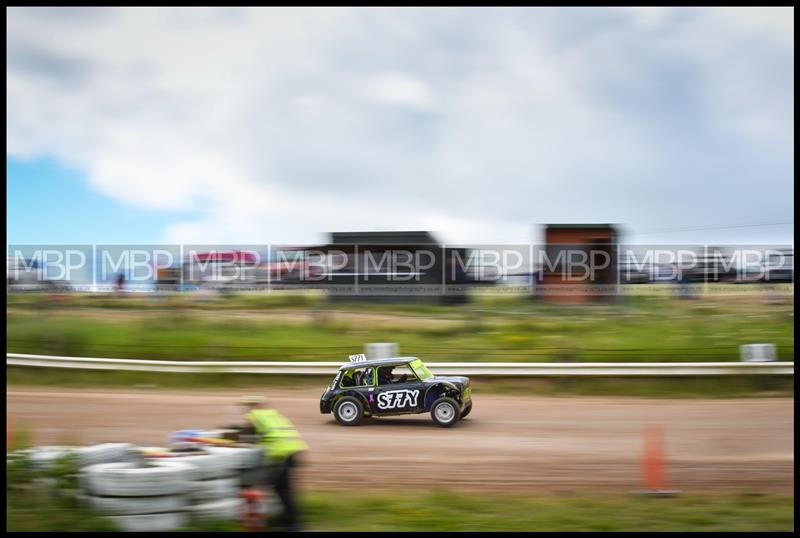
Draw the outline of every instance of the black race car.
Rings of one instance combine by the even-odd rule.
[[[320,399],[320,411],[324,414],[332,413],[341,425],[354,426],[360,423],[364,417],[387,416],[430,412],[433,420],[438,426],[449,427],[468,415],[472,408],[470,381],[468,377],[448,377],[434,376],[419,358],[413,357],[361,360],[343,365]]]

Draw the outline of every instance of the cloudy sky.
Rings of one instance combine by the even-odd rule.
[[[316,243],[330,231],[426,229],[448,242],[524,242],[538,239],[536,223],[621,222],[629,240],[644,242],[793,242],[793,9],[780,9],[32,9],[12,8],[7,11],[7,171],[8,243]]]

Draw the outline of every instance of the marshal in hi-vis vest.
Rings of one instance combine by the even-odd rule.
[[[283,459],[308,448],[307,444],[302,440],[290,421],[276,410],[272,409],[256,409],[248,412],[247,417],[253,424],[257,432],[261,436],[261,442],[265,447],[267,457],[274,459]]]

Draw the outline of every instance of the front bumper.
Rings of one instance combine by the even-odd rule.
[[[326,398],[323,396],[320,401],[320,413],[323,414],[330,414],[332,411],[331,398]]]

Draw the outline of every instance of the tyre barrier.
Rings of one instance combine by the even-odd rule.
[[[84,467],[96,464],[128,461],[132,463],[134,455],[133,451],[134,445],[127,443],[105,443],[86,447],[77,448],[75,451],[78,457],[79,466]]]
[[[237,477],[205,480],[199,480],[194,482],[188,496],[193,503],[201,503],[229,498],[238,497],[240,488],[238,476]]]
[[[83,488],[91,495],[121,497],[141,497],[180,494],[186,493],[192,486],[192,481],[197,469],[188,463],[170,460],[149,461],[145,466],[138,466],[133,463],[125,462],[97,464],[84,468],[81,472],[80,478]]]
[[[171,460],[154,460],[139,464],[128,462],[102,463],[89,466],[81,470],[80,482],[85,493],[79,497],[80,501],[95,512],[110,518],[120,530],[130,532],[174,531],[187,525],[188,516],[185,510],[189,501],[187,493],[192,488],[195,468],[188,463]]]
[[[184,512],[173,512],[169,513],[163,513],[136,515],[112,516],[110,518],[123,532],[165,532],[174,531],[186,526],[188,523],[188,515]]]
[[[201,521],[211,519],[218,519],[235,521],[240,519],[244,510],[244,501],[239,498],[239,486],[238,466],[242,461],[240,451],[236,449],[210,450],[215,447],[204,447],[204,453],[194,455],[178,456],[174,459],[181,462],[188,461],[197,467],[194,480],[188,494],[191,503],[186,509],[191,521]]]
[[[263,464],[264,452],[263,446],[254,446],[226,447],[209,446],[205,449],[212,454],[228,455],[233,460],[236,469],[242,469],[257,468]]]
[[[76,456],[78,467],[84,467],[101,463],[124,462],[133,462],[135,455],[133,451],[134,445],[127,443],[104,443],[85,447],[71,446],[40,446],[29,449],[24,452],[30,460],[34,469],[43,470],[48,470],[59,460],[68,456]]]
[[[235,498],[229,498],[193,505],[187,508],[187,512],[192,520],[199,521],[213,519],[231,520],[233,521],[240,520],[243,515],[246,505],[246,500],[237,497]]]
[[[102,515],[114,516],[140,515],[177,512],[182,511],[189,504],[185,495],[173,495],[138,497],[104,497],[81,494],[78,499],[81,504]]]
[[[253,446],[225,447],[210,446],[206,448],[210,453],[221,454],[231,454],[236,461],[237,473],[239,483],[241,487],[249,487],[262,484],[264,480],[263,472],[264,458],[264,447],[257,445]]]
[[[192,476],[192,480],[206,480],[231,477],[237,475],[237,466],[238,454],[229,452],[219,453],[213,453],[205,449],[189,452],[185,452],[169,451],[161,456],[165,458],[159,461],[174,461],[186,463],[193,467]]]
[[[72,455],[78,447],[70,446],[40,446],[20,451],[20,454],[26,455],[31,463],[32,467],[37,470],[50,470],[56,462],[62,458]]]
[[[173,450],[156,447],[139,447],[126,443],[106,443],[87,447],[63,446],[44,446],[8,454],[7,461],[15,459],[17,453],[28,458],[36,469],[50,469],[57,460],[68,455],[75,455],[80,468],[78,476],[81,489],[75,496],[79,503],[102,516],[109,517],[120,530],[136,532],[171,531],[185,527],[189,522],[213,519],[240,521],[244,514],[247,502],[240,495],[240,486],[259,485],[263,480],[263,447],[245,445],[221,447],[217,446],[189,447]],[[267,512],[278,512],[277,507]]]
[[[191,486],[186,495],[190,503],[185,509],[191,521],[213,519],[238,520],[243,516],[245,501],[239,498],[240,486],[240,468],[260,463],[263,456],[263,448],[258,446],[220,447],[192,443],[182,444],[180,435],[175,434],[171,442],[185,448],[167,450],[151,447],[140,449],[148,458],[157,461],[175,461],[189,464],[195,467]],[[183,431],[188,435],[195,435],[196,431]],[[206,434],[211,432],[200,432]]]

